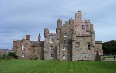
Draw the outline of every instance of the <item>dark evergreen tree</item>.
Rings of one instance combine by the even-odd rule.
[[[109,54],[116,55],[116,40],[110,40],[112,41],[104,42],[103,44],[103,48],[104,54]]]

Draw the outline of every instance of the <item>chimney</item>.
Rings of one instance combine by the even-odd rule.
[[[26,40],[30,40],[30,35],[26,35]]]
[[[62,25],[62,21],[63,20],[59,19],[57,21],[57,28],[60,29],[61,29]]]
[[[12,50],[15,52],[16,52],[17,46],[17,41],[13,41],[13,46]]]
[[[79,22],[82,22],[82,15],[81,11],[77,11],[79,12],[75,14],[75,20]]]
[[[49,29],[47,28],[45,28],[44,31],[44,37],[46,38],[47,37],[49,33]]]
[[[41,37],[39,32],[38,41],[40,41]]]

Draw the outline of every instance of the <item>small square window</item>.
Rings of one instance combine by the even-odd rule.
[[[53,38],[50,38],[50,41],[48,42],[53,43]]]
[[[63,55],[63,59],[65,59],[65,55]]]
[[[79,49],[79,44],[80,46],[79,42],[76,42],[75,47],[77,49]]]
[[[22,54],[22,57],[24,57],[24,54]]]
[[[82,25],[82,29],[85,30],[85,25]]]
[[[63,45],[63,50],[65,50],[65,47]]]
[[[53,46],[50,46],[50,50],[53,50]]]
[[[66,40],[64,40],[64,44],[66,44]]]
[[[67,37],[67,32],[64,32],[64,37]]]
[[[50,57],[51,57],[52,59],[53,55],[52,53]]]

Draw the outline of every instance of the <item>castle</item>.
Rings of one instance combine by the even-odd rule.
[[[44,37],[45,37],[44,41],[40,41],[41,37],[39,33],[38,40],[39,41],[30,41],[30,35],[26,35],[26,39],[19,40],[15,41],[13,41],[13,49],[16,53],[20,60],[21,59],[34,59],[47,60],[51,60],[72,61],[85,60],[89,61],[100,60],[100,56],[103,55],[102,45],[102,41],[95,41],[95,33],[93,25],[89,20],[83,20],[82,17],[82,13],[81,11],[77,11],[79,12],[75,13],[75,19],[69,19],[69,21],[65,21],[65,24],[62,24],[62,20],[60,19],[57,20],[57,23],[56,34],[54,33],[50,33],[48,28],[45,28],[44,31]]]

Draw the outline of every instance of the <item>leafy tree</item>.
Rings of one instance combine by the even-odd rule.
[[[116,55],[116,40],[110,40],[112,41],[104,42],[103,45],[104,54],[109,54]]]
[[[7,54],[0,55],[0,59],[6,59],[4,60],[13,59],[17,59],[18,57],[14,52],[10,52]]]
[[[11,52],[9,52],[8,55],[11,59],[12,58],[17,59],[19,57],[15,54],[17,53]]]
[[[0,55],[0,59],[2,59],[2,55]]]

